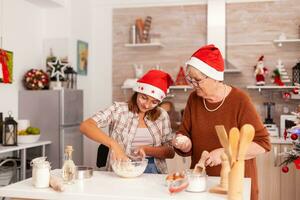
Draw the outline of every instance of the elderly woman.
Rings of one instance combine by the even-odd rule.
[[[207,45],[195,52],[187,63],[187,74],[186,78],[196,90],[190,94],[184,113],[182,123],[173,142],[176,151],[179,155],[186,156],[191,156],[192,159],[191,168],[194,168],[195,164],[199,161],[201,153],[205,150],[210,152],[207,161],[206,159],[207,174],[213,176],[219,176],[221,167],[221,155],[224,151],[218,139],[215,129],[215,125],[224,125],[227,131],[234,127],[240,128],[245,124],[252,124],[255,129],[255,136],[250,146],[246,156],[245,167],[245,176],[252,178],[251,195],[251,200],[258,200],[258,194],[257,171],[255,157],[259,154],[263,154],[271,148],[267,130],[263,125],[249,97],[244,92],[237,88],[227,85],[223,83],[224,69],[224,63],[219,49],[212,45]],[[180,136],[181,139],[175,139]]]
[[[173,158],[175,153],[171,144],[172,139],[173,137],[171,129],[170,122],[167,112],[162,109],[157,105],[165,98],[168,87],[172,84],[172,80],[168,73],[158,70],[151,70],[140,79],[139,79],[134,90],[135,92],[129,101],[130,102],[117,102],[107,109],[98,112],[92,117],[83,122],[80,127],[81,132],[91,139],[104,145],[110,148],[112,153],[112,159],[119,160],[127,160],[133,148],[148,159],[148,165],[144,173],[167,173],[166,158]],[[109,132],[107,135],[101,128],[109,126]],[[107,168],[111,170],[110,162],[107,162]]]

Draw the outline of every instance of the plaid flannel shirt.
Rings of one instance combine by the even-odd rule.
[[[111,106],[103,111],[99,111],[91,118],[96,122],[98,127],[101,128],[109,126],[109,136],[116,141],[122,146],[126,153],[130,153],[130,147],[132,146],[132,142],[135,136],[138,126],[138,122],[139,118],[137,113],[134,113],[128,110],[128,104],[123,102],[116,102]],[[153,139],[153,146],[156,147],[164,145],[171,145],[171,141],[173,137],[172,131],[168,114],[163,109],[159,108],[161,110],[161,114],[156,121],[151,121],[145,117],[145,122],[150,133]],[[161,159],[155,158],[154,160],[157,167],[160,173],[167,173],[167,167],[165,159]],[[109,170],[111,170],[110,160],[108,155],[108,159],[106,167]]]

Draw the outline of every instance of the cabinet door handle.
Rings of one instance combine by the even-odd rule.
[[[274,167],[278,167],[278,148],[277,147],[273,147],[274,162]]]

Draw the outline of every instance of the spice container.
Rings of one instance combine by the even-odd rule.
[[[49,187],[50,177],[50,168],[51,170],[50,164],[47,160],[46,162],[46,157],[40,157],[33,159],[30,163],[32,167],[32,183],[35,187],[40,188],[45,188]]]
[[[189,171],[186,171],[186,175],[188,179],[189,184],[187,188],[186,187],[186,191],[193,192],[202,192],[206,191],[207,187],[207,176],[205,172],[201,173],[195,173],[191,170],[187,170]]]

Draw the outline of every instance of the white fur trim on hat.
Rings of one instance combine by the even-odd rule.
[[[190,65],[194,67],[206,75],[211,78],[219,81],[223,81],[224,79],[224,72],[218,71],[211,66],[207,64],[201,60],[195,57],[190,57],[192,58],[188,61],[187,61],[186,65]]]
[[[133,89],[134,91],[148,95],[160,101],[162,101],[165,97],[166,95],[163,90],[150,84],[138,82],[137,83]]]

